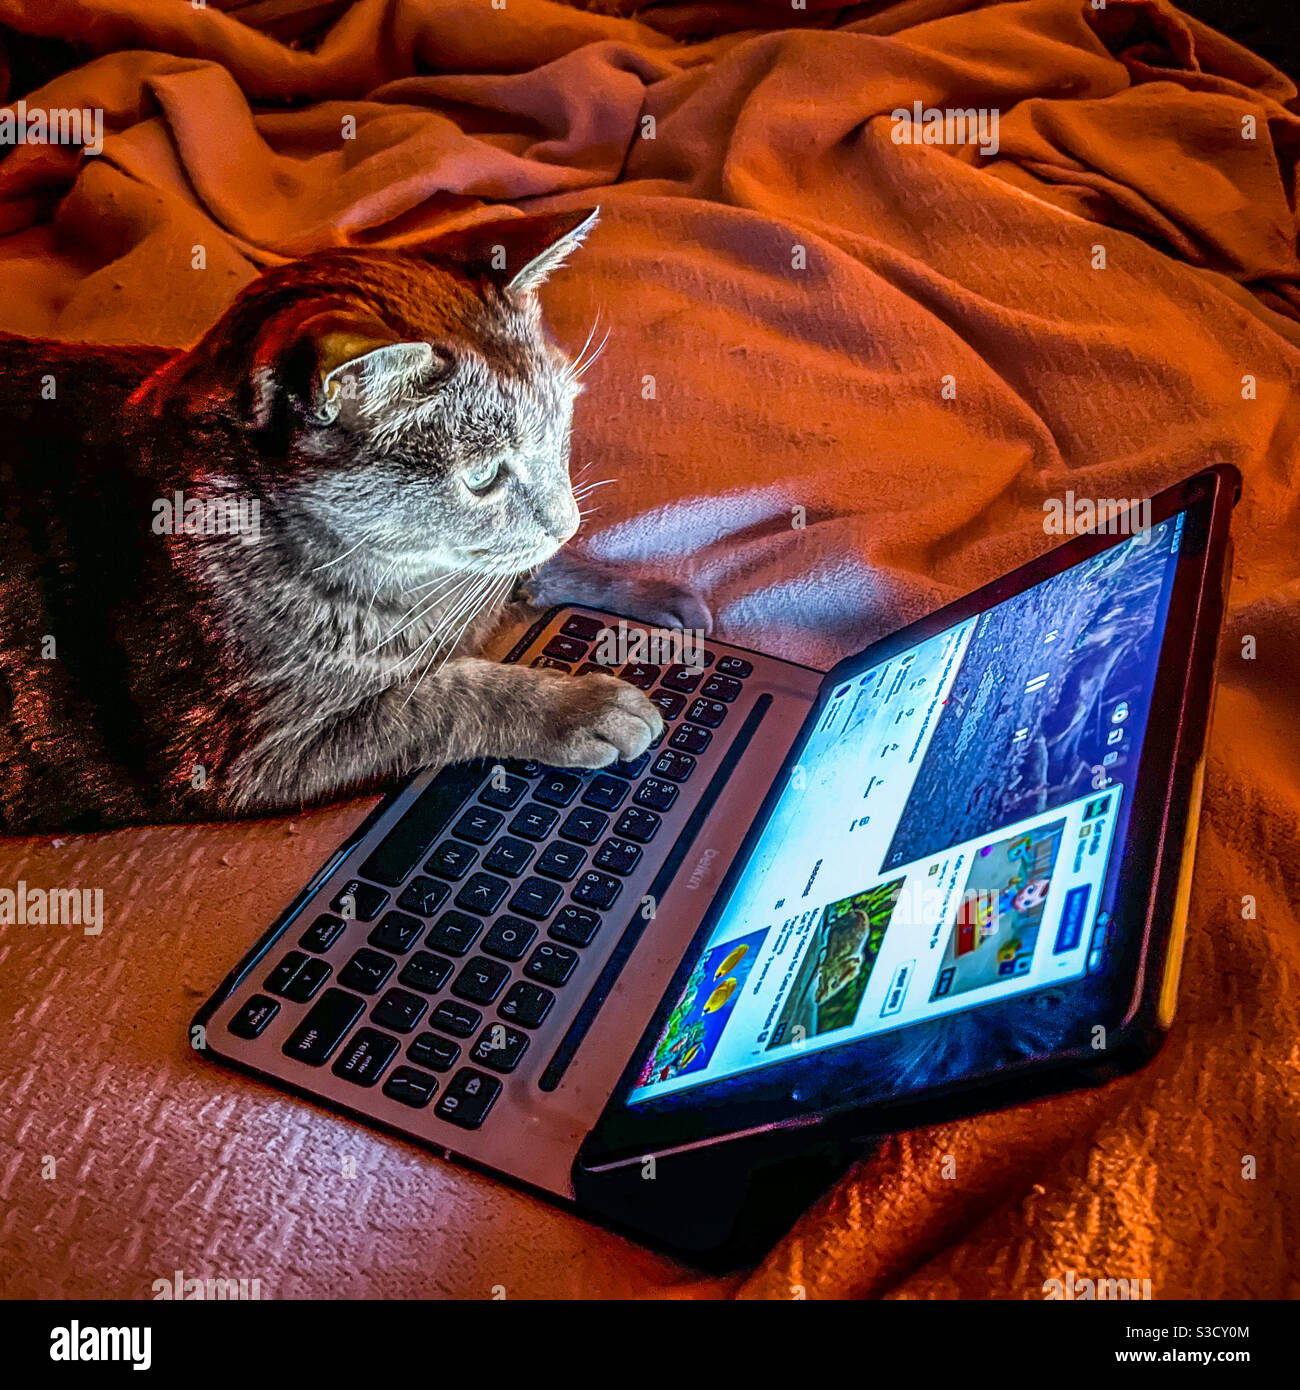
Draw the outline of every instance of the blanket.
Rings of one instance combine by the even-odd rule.
[[[896,3],[559,4],[548,0],[287,0],[197,8],[152,0],[0,0],[0,99],[104,113],[101,152],[22,143],[0,161],[0,327],[65,338],[181,345],[193,341],[260,267],[324,246],[420,245],[443,229],[516,209],[603,208],[592,242],[544,292],[549,323],[567,347],[609,333],[577,411],[574,461],[609,482],[576,545],[649,576],[687,577],[708,596],[724,639],[823,666],[1046,549],[1045,499],[1142,497],[1219,458],[1245,475],[1178,1024],[1151,1067],[1100,1089],[896,1136],[857,1165],[751,1273],[706,1280],[534,1198],[195,1061],[184,1031],[194,1009],[370,803],[252,824],[135,830],[0,844],[0,883],[102,887],[103,931],[0,925],[0,1295],[147,1297],[160,1278],[259,1277],[264,1296],[660,1297],[1040,1298],[1053,1278],[1149,1278],[1154,1297],[1296,1297],[1300,1219],[1293,1159],[1300,1144],[1300,842],[1300,546],[1300,289],[1296,205],[1300,107],[1288,78],[1162,0],[900,0]]]

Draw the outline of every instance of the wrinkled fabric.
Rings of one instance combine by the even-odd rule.
[[[895,5],[588,5],[513,0],[501,11],[459,0],[363,0],[295,48],[220,11],[144,0],[0,0],[0,23],[27,35],[75,39],[91,56],[25,97],[31,106],[104,108],[104,153],[20,146],[0,162],[0,328],[67,338],[185,345],[261,267],[323,246],[422,245],[440,229],[518,209],[602,206],[602,225],[544,296],[553,331],[568,348],[608,335],[577,411],[574,460],[605,485],[578,545],[649,575],[687,577],[708,595],[726,640],[825,665],[1046,549],[1042,502],[1052,496],[1139,497],[1220,459],[1245,475],[1178,1024],[1151,1067],[1095,1090],[895,1137],[861,1163],[748,1276],[704,1280],[539,1200],[195,1061],[184,1032],[192,1011],[366,808],[360,804],[285,821],[3,843],[0,884],[103,886],[104,933],[0,926],[0,1294],[148,1297],[157,1277],[262,1277],[269,1296],[506,1296],[1042,1297],[1047,1279],[1150,1278],[1153,1297],[1296,1297],[1300,881],[1300,602],[1296,89],[1278,71],[1159,0],[1039,0],[979,7],[967,0],[907,0]],[[998,149],[895,143],[891,112],[914,106],[998,110]]]

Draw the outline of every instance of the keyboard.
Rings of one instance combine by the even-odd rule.
[[[527,1084],[543,1094],[558,1087],[589,1026],[654,913],[673,854],[701,821],[773,698],[752,690],[755,665],[787,665],[705,642],[681,662],[602,662],[610,619],[568,608],[522,650],[529,664],[579,675],[602,668],[644,690],[663,715],[665,729],[642,756],[591,772],[518,761],[462,764],[414,780],[419,789],[378,839],[364,835],[256,960],[213,1004],[237,1000],[214,1031],[218,1056],[240,1040],[238,1059],[364,1111],[425,1111],[461,1133],[488,1125],[512,1086]],[[304,1080],[304,1068],[321,1076],[319,1085]]]

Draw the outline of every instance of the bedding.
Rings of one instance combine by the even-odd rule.
[[[102,889],[103,930],[0,923],[0,1295],[150,1298],[155,1279],[256,1277],[266,1297],[719,1297],[1041,1298],[1051,1279],[1140,1278],[1156,1298],[1297,1297],[1300,1010],[1300,700],[1300,289],[1296,203],[1300,108],[1290,79],[1162,0],[877,3],[607,4],[417,0],[190,6],[138,0],[0,0],[0,99],[34,108],[103,111],[103,152],[17,143],[0,161],[0,329],[69,339],[187,345],[261,266],[328,245],[419,246],[442,229],[523,209],[602,207],[590,245],[543,293],[551,326],[566,347],[609,333],[578,406],[574,461],[609,483],[575,545],[648,576],[688,578],[709,596],[720,637],[819,666],[1046,550],[1045,500],[1140,498],[1218,459],[1245,475],[1177,1026],[1151,1067],[1099,1089],[894,1137],[860,1162],[751,1273],[705,1279],[540,1200],[195,1060],[186,1042],[192,1011],[372,803],[360,801],[278,820],[0,841],[0,884]]]

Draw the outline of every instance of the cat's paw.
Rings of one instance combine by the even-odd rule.
[[[519,585],[518,594],[537,608],[570,603],[619,614],[655,627],[697,630],[707,637],[713,630],[713,617],[703,596],[695,587],[678,581],[629,575],[624,568],[563,549]]]
[[[674,581],[653,579],[638,581],[630,587],[619,611],[650,626],[669,629],[684,629],[701,632],[705,636],[711,635],[713,628],[712,612],[702,594],[692,586]]]
[[[564,679],[557,691],[543,738],[543,743],[534,756],[552,766],[598,768],[620,759],[631,760],[643,753],[663,729],[663,721],[658,709],[641,690],[615,677],[600,673],[573,679]]]

